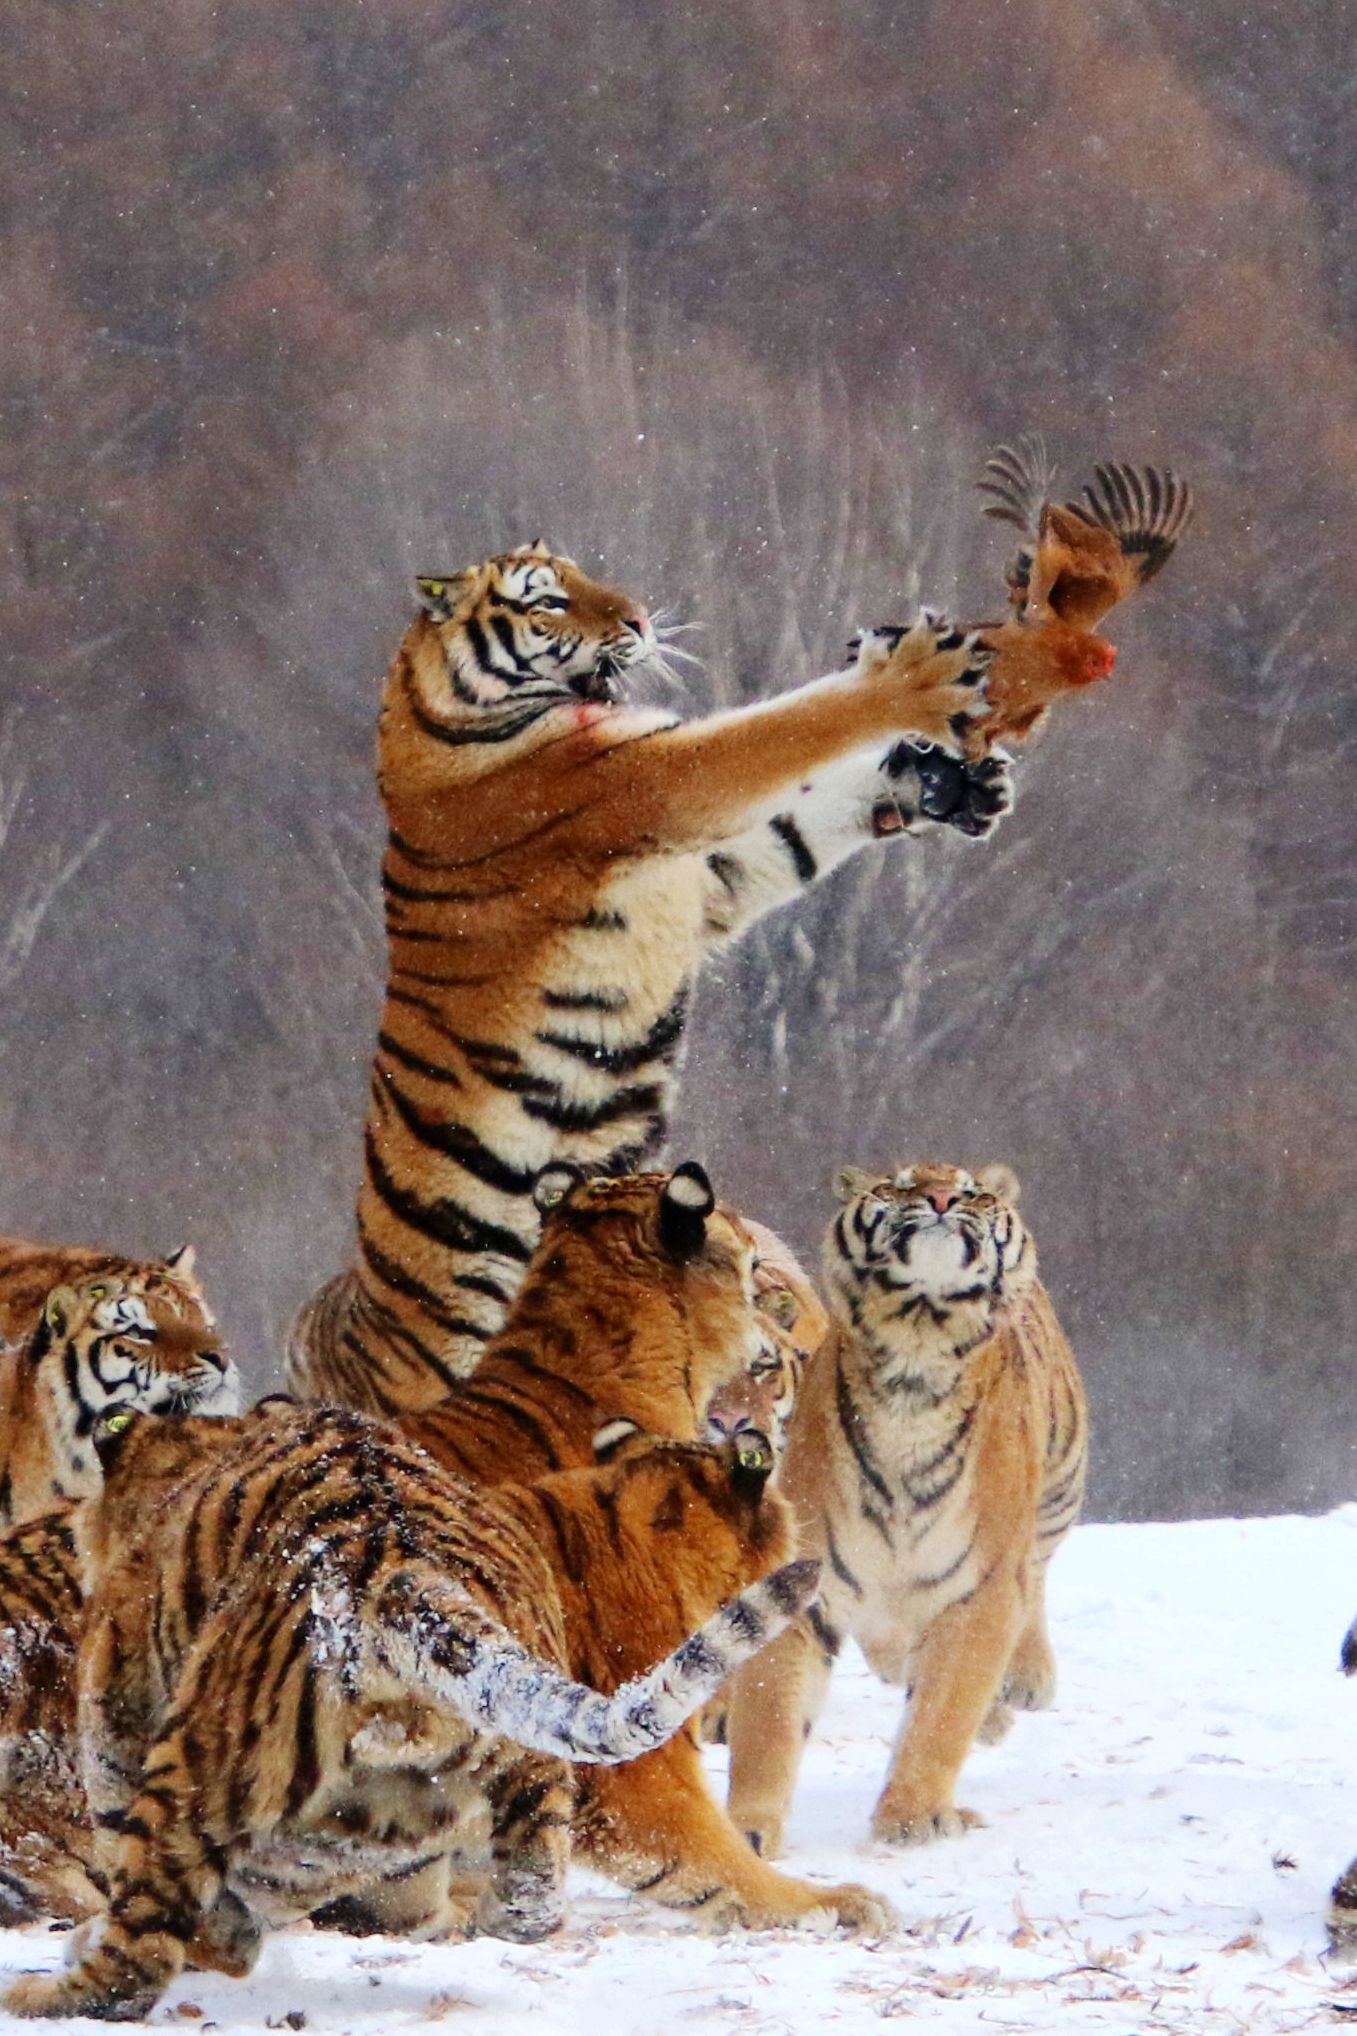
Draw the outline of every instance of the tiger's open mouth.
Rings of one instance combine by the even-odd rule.
[[[607,644],[601,647],[590,671],[571,677],[572,688],[580,698],[594,703],[615,704],[624,698],[623,673],[644,654],[644,647],[638,637],[634,646],[629,642]]]
[[[616,704],[623,698],[623,691],[620,681],[622,666],[613,653],[604,650],[591,671],[573,676],[570,682],[572,689],[579,698],[591,703]]]

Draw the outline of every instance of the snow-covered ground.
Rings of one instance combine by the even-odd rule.
[[[856,1659],[842,1669],[804,1770],[787,1864],[811,1877],[860,1878],[888,1892],[901,1910],[901,1932],[880,1945],[787,1935],[709,1937],[579,1875],[566,1930],[547,1946],[414,1946],[386,1940],[344,1941],[298,1929],[273,1936],[250,1982],[186,1977],[153,2018],[162,2027],[384,2032],[442,2024],[464,2036],[654,2036],[654,2032],[764,2036],[869,2028],[896,2017],[948,2031],[1273,2032],[1357,2023],[1357,1975],[1324,1960],[1322,1916],[1330,1881],[1357,1850],[1357,1691],[1336,1672],[1339,1641],[1357,1606],[1357,1505],[1326,1518],[1078,1529],[1052,1571],[1053,1626],[1063,1682],[1057,1712],[1020,1720],[1005,1744],[972,1755],[961,1798],[987,1815],[989,1829],[922,1851],[895,1853],[864,1839],[898,1709]],[[0,1934],[0,1962],[9,1968],[57,1961],[63,1940],[39,1928]],[[0,2016],[0,2029],[32,2028]]]

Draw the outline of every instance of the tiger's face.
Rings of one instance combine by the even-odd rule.
[[[417,580],[422,609],[442,648],[449,697],[428,703],[436,711],[453,706],[493,708],[520,701],[541,704],[569,700],[609,704],[621,698],[621,677],[629,667],[656,652],[656,637],[645,608],[631,598],[590,579],[572,559],[554,554],[540,540],[448,577],[425,575]]]
[[[55,1288],[46,1301],[36,1357],[40,1368],[69,1402],[70,1433],[86,1436],[100,1415],[110,1408],[126,1407],[153,1413],[227,1416],[239,1413],[240,1379],[235,1363],[221,1351],[215,1322],[187,1290],[167,1281],[120,1280],[104,1275]]]
[[[825,1277],[847,1320],[856,1328],[893,1342],[900,1327],[942,1326],[950,1314],[971,1304],[995,1304],[1020,1276],[1035,1275],[1035,1258],[1016,1206],[1018,1183],[1007,1167],[985,1167],[973,1174],[952,1165],[926,1162],[907,1165],[885,1178],[844,1168],[835,1185],[844,1204],[830,1229],[825,1252]]]
[[[754,1268],[755,1310],[759,1320],[759,1350],[747,1368],[717,1389],[706,1410],[705,1440],[714,1444],[752,1434],[767,1437],[780,1460],[805,1365],[823,1337],[828,1322],[825,1312],[803,1271],[779,1238],[758,1223],[749,1223],[757,1247]]]

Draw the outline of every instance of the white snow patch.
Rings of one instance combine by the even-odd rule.
[[[336,1939],[302,1928],[275,1934],[250,1982],[186,1975],[154,2016],[155,2025],[251,2032],[290,2025],[362,2036],[445,2024],[462,2036],[719,2036],[867,2030],[897,2019],[937,2031],[1058,2031],[1067,2036],[1285,2032],[1357,2022],[1357,1974],[1324,1959],[1323,1914],[1330,1882],[1357,1850],[1357,1791],[1350,1780],[1357,1696],[1336,1670],[1338,1644],[1357,1606],[1357,1505],[1325,1518],[1080,1528],[1053,1565],[1051,1610],[1062,1685],[1054,1713],[1019,1719],[1007,1742],[971,1756],[961,1798],[989,1818],[989,1829],[922,1851],[894,1853],[864,1835],[897,1721],[897,1702],[855,1658],[842,1669],[806,1762],[791,1829],[788,1867],[817,1878],[860,1878],[890,1894],[903,1914],[902,1934],[879,1946],[784,1933],[711,1937],[582,1873],[573,1878],[567,1927],[547,1944],[523,1949],[488,1940],[453,1947]],[[63,1941],[39,1927],[0,1934],[5,1967],[55,1963]],[[0,2031],[33,2028],[0,2015]]]

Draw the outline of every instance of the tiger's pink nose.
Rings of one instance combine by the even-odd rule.
[[[643,638],[648,634],[651,625],[648,613],[644,608],[638,608],[631,614],[624,618],[625,626],[629,628],[639,636]]]
[[[935,1188],[925,1191],[926,1199],[938,1214],[944,1214],[958,1199],[953,1191],[943,1188]]]

